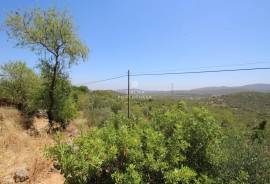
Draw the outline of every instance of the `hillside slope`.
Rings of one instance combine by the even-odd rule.
[[[51,161],[44,158],[44,149],[45,145],[49,145],[53,143],[53,139],[47,135],[44,129],[47,124],[47,120],[43,118],[34,118],[34,127],[41,133],[37,136],[33,136],[29,130],[25,130],[23,127],[25,121],[18,110],[11,108],[6,108],[0,107],[0,183],[3,184],[14,183],[13,179],[14,173],[18,168],[26,168],[29,174],[29,179],[23,183],[40,184],[63,184],[64,180],[63,176],[58,173],[53,167]]]
[[[225,118],[227,116],[231,116],[231,118],[226,118],[230,119],[234,118],[235,123],[241,123],[252,127],[265,120],[268,121],[270,120],[270,93],[247,92],[242,92],[240,93],[236,93],[228,95],[216,96],[208,98],[209,99],[202,100],[212,112],[216,112],[220,117]]]

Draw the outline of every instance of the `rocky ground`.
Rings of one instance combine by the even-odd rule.
[[[44,149],[46,145],[50,145],[54,143],[52,136],[46,133],[47,119],[43,117],[34,117],[33,124],[30,129],[25,128],[25,123],[28,123],[16,109],[7,107],[0,107],[0,184],[24,183],[35,184],[64,184],[64,178],[57,169],[54,168],[51,160],[50,160],[44,156]],[[74,130],[69,130],[68,136],[74,136],[77,132]]]

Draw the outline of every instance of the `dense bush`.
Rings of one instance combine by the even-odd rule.
[[[84,97],[85,101],[82,109],[88,121],[89,126],[99,126],[103,125],[105,121],[109,119],[115,114],[122,112],[124,105],[122,99],[118,98],[116,94],[114,92],[110,91],[92,91],[94,92],[89,92],[87,97]]]
[[[25,63],[21,61],[12,61],[1,66],[0,71],[1,74],[4,75],[0,80],[0,94],[1,98],[5,98],[6,99],[11,103],[15,104],[21,110],[25,113],[27,114],[31,114],[36,111],[39,107],[39,104],[36,103],[37,96],[39,91],[41,82],[40,81],[39,77],[35,74],[33,70],[27,67]]]
[[[27,67],[26,64],[20,61],[13,61],[15,62],[10,62],[0,67],[0,72],[3,76],[0,80],[0,97],[7,101],[11,104],[15,105],[26,115],[30,117],[39,110],[48,110],[49,102],[49,81],[47,77],[47,73],[42,70],[41,76],[36,75],[33,70]],[[72,96],[73,90],[71,84],[66,75],[61,75],[56,78],[57,85],[55,88],[54,105],[52,110],[54,118],[54,121],[58,123],[64,128],[70,120],[74,118],[77,114],[77,104]]]
[[[241,132],[235,132],[231,131],[226,133],[226,136],[223,142],[222,147],[223,145],[224,156],[221,160],[221,164],[218,170],[219,180],[223,180],[227,183],[232,180],[236,183],[244,183],[261,184],[270,183],[270,161],[269,152],[267,153],[267,144],[260,144],[253,142],[247,141],[250,140],[246,138],[246,135],[243,135],[243,131]]]
[[[105,123],[102,127],[94,127],[88,132],[74,139],[67,145],[63,139],[59,138],[56,145],[48,149],[48,154],[59,164],[68,184],[83,183],[128,183],[132,184],[137,183],[180,183],[184,184],[193,183],[204,183],[269,183],[269,160],[265,151],[263,144],[254,144],[248,141],[247,135],[243,135],[236,131],[225,131],[205,109],[200,109],[196,108],[192,111],[188,111],[182,102],[169,109],[160,109],[151,113],[151,117],[147,120],[138,118],[132,119],[128,119],[120,113],[116,115]]]
[[[66,178],[66,183],[201,183],[199,182],[211,183],[212,179],[211,171],[215,169],[216,159],[215,154],[219,154],[219,149],[217,149],[222,138],[219,126],[205,110],[196,110],[190,113],[183,110],[175,109],[164,112],[156,112],[148,123],[140,119],[130,120],[121,115],[117,115],[100,128],[92,128],[90,132],[74,139],[71,144],[65,144],[62,140],[58,140],[58,144],[48,150],[49,155],[58,161],[61,167],[61,171]]]
[[[83,86],[72,86],[72,97],[74,101],[77,105],[77,107],[79,111],[85,111],[83,110],[87,109],[88,105],[89,105],[90,91],[88,88],[89,87]]]
[[[68,76],[62,75],[61,76],[57,76],[56,81],[57,84],[55,88],[54,97],[54,104],[52,110],[52,114],[54,121],[60,124],[62,128],[65,128],[72,119],[76,117],[78,113],[77,110],[77,105],[75,102],[74,98],[72,98],[72,86],[70,82],[67,77]],[[49,97],[50,85],[49,86],[50,81],[48,80],[47,79],[45,74],[42,74],[42,89],[40,93],[40,103],[42,104],[44,109],[48,109],[50,105]]]

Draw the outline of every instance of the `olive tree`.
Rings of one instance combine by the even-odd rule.
[[[69,68],[71,65],[76,64],[81,60],[85,61],[88,55],[89,49],[81,41],[77,35],[71,17],[65,12],[60,12],[53,8],[49,8],[48,10],[34,9],[23,12],[11,12],[7,17],[5,23],[6,30],[9,37],[16,40],[16,46],[29,48],[39,56],[39,65],[46,73],[46,78],[48,80],[48,100],[47,111],[50,127],[55,117],[53,109],[57,108],[56,105],[56,90],[58,83],[58,78],[65,74],[65,69]]]

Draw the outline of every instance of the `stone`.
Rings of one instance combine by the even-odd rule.
[[[16,183],[21,182],[23,182],[29,179],[29,174],[26,168],[21,168],[16,170],[13,178]]]
[[[0,117],[0,121],[4,121],[4,116],[1,112]]]
[[[61,169],[61,165],[56,161],[53,162],[53,166],[56,170],[60,170]]]
[[[47,118],[47,112],[43,110],[40,110],[35,114],[37,118]]]
[[[40,132],[36,129],[34,127],[30,127],[27,131],[27,133],[31,136],[32,136],[36,137],[40,135]]]

